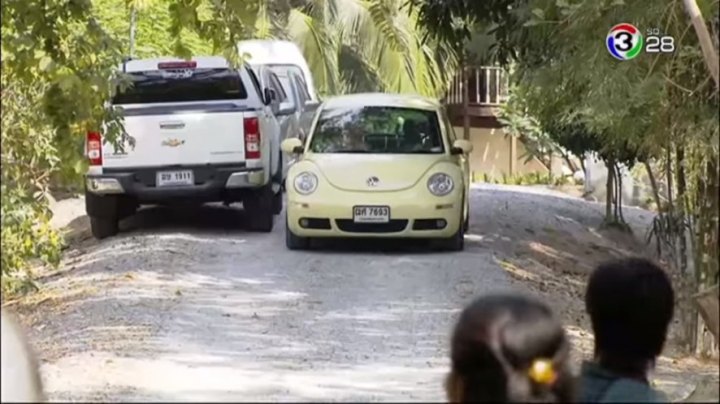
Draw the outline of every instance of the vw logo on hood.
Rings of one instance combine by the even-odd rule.
[[[376,185],[379,183],[379,179],[377,177],[373,176],[372,176],[367,179],[367,185],[370,187],[378,186]]]

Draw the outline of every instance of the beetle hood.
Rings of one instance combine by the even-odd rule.
[[[400,191],[411,188],[421,181],[430,169],[439,162],[448,160],[445,155],[406,155],[350,154],[314,154],[307,159],[314,163],[328,182],[335,188],[345,191],[374,192]]]

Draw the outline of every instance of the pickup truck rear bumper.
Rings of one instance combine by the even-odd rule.
[[[88,192],[98,195],[124,195],[136,199],[141,203],[157,203],[175,199],[185,199],[198,200],[207,202],[228,200],[232,196],[240,197],[243,191],[263,186],[265,182],[265,174],[263,168],[249,168],[244,165],[234,164],[232,165],[215,165],[156,167],[121,169],[104,169],[102,174],[86,175],[86,188]],[[193,170],[194,185],[184,186],[156,187],[156,172],[168,170]]]

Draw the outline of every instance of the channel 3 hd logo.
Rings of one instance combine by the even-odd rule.
[[[613,57],[619,60],[624,61],[633,59],[639,55],[644,49],[645,53],[673,53],[675,49],[674,37],[660,34],[660,30],[656,28],[651,28],[646,31],[647,36],[645,41],[641,32],[634,25],[627,23],[620,23],[611,28],[606,37],[606,45],[609,52]]]

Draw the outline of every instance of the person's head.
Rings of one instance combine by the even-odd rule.
[[[669,324],[673,316],[674,294],[670,280],[663,270],[648,260],[639,258],[631,258],[612,261],[602,264],[593,272],[588,283],[586,295],[586,308],[591,320],[595,341],[595,356],[601,363],[612,364],[616,371],[627,372],[646,372],[663,350]]]
[[[446,391],[450,402],[573,402],[573,378],[568,367],[569,344],[562,326],[546,305],[526,297],[511,295],[492,295],[479,298],[464,309],[455,328],[451,343],[451,371],[446,381]]]
[[[45,401],[37,363],[26,342],[26,336],[14,319],[10,318],[8,313],[3,309],[0,316],[1,326],[0,332],[1,336],[2,358],[2,387],[1,392],[2,402],[38,402]]]

